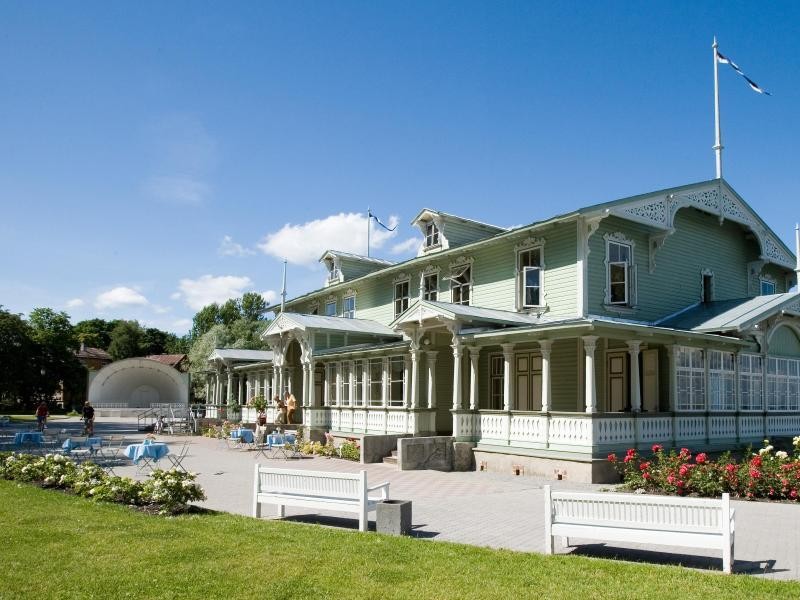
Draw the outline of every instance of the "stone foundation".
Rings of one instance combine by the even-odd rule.
[[[556,456],[550,457],[526,455],[520,455],[475,449],[474,454],[476,470],[522,476],[530,476],[554,480],[560,479],[584,483],[619,483],[619,476],[610,463],[605,459],[590,459],[582,460],[566,458]]]

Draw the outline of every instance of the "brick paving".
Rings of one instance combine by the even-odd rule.
[[[279,467],[326,471],[356,472],[365,467],[370,485],[389,481],[391,498],[412,500],[414,536],[425,539],[442,540],[521,551],[543,552],[544,548],[543,487],[547,483],[562,489],[596,490],[610,487],[482,472],[450,473],[431,471],[399,471],[396,466],[381,464],[362,465],[348,461],[318,457],[288,460],[259,458],[260,462]],[[781,579],[800,579],[800,504],[790,504],[735,501],[736,525],[735,571]],[[221,448],[217,440],[194,437],[185,466],[195,472],[208,497],[203,505],[211,509],[250,515],[255,453]],[[564,549],[557,539],[555,551],[602,557],[615,557],[665,564],[681,564],[701,569],[721,570],[720,552],[616,543],[612,546],[592,540],[571,540],[573,547]],[[357,520],[338,513],[310,514],[307,509],[287,507],[287,518],[357,529]],[[96,431],[129,431],[136,437],[135,425],[109,419],[98,423]],[[117,474],[139,477],[134,466],[117,468]],[[264,506],[262,514],[271,515],[271,506]],[[184,439],[164,436],[167,443]]]

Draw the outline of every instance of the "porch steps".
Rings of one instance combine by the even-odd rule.
[[[383,458],[383,463],[385,464],[396,465],[398,464],[397,450],[392,450],[391,455]]]

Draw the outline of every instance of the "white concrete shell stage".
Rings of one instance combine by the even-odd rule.
[[[158,405],[187,405],[189,397],[189,375],[157,361],[144,358],[131,358],[114,362],[91,374],[90,377],[88,399],[95,407],[99,414],[121,414],[122,411],[134,414]]]

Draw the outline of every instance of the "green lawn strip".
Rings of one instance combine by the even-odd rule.
[[[191,515],[171,518],[149,516],[118,505],[105,504],[12,482],[0,481],[0,521],[2,529],[0,597],[5,598],[297,598],[488,598],[683,598],[800,597],[800,583],[771,581],[747,576],[726,576],[671,567],[644,565],[573,556],[546,557],[538,554],[499,551],[457,544],[381,536],[287,522],[261,521],[230,514]]]
[[[37,420],[35,415],[12,414],[4,416],[8,416],[11,422],[33,422]],[[47,418],[48,422],[56,420],[63,420],[71,418],[65,415],[51,415]]]

